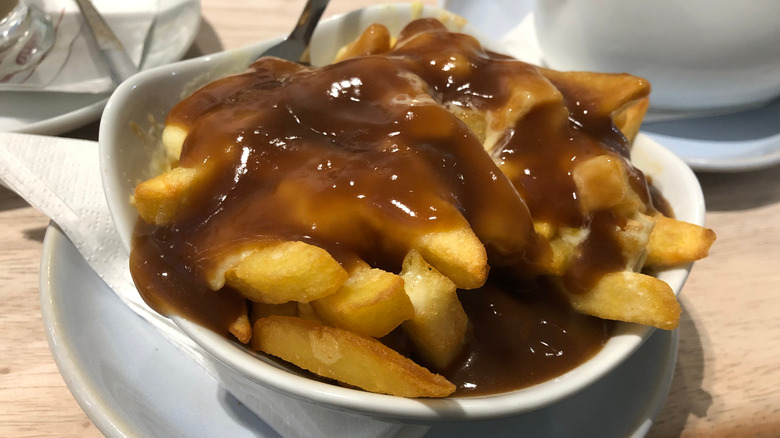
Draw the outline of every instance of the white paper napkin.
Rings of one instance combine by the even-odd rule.
[[[19,73],[0,83],[0,91],[45,91],[91,93],[101,93],[109,91],[114,87],[105,62],[88,35],[89,31],[74,0],[29,0],[29,4],[34,4],[50,16],[55,26],[55,44],[39,65],[33,70]],[[146,39],[158,9],[158,0],[141,0],[127,1],[105,0],[93,0],[94,4],[123,45],[136,65],[140,64]]]
[[[385,422],[367,417],[333,410],[280,395],[270,390],[254,387],[249,390],[239,374],[214,359],[182,332],[168,319],[161,316],[149,308],[140,297],[131,280],[128,268],[128,257],[115,230],[103,192],[97,142],[11,133],[0,133],[0,181],[18,193],[29,203],[53,219],[62,229],[92,268],[130,308],[152,325],[187,356],[203,367],[232,394],[284,437],[400,437],[411,438],[423,436],[429,428],[425,426]]]

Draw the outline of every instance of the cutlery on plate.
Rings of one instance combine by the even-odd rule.
[[[92,3],[91,0],[75,0],[79,8],[88,25],[90,32],[106,63],[109,69],[112,80],[116,86],[139,71],[138,67],[134,63],[117,37]]]
[[[293,30],[287,38],[263,52],[260,56],[272,56],[300,63],[306,65],[310,63],[308,50],[312,36],[317,24],[328,4],[329,0],[308,0]]]

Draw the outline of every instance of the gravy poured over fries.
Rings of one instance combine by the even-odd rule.
[[[137,185],[134,200],[140,214],[132,242],[131,271],[139,291],[151,307],[164,314],[178,314],[319,375],[371,391],[409,397],[485,394],[520,388],[559,375],[591,357],[609,337],[611,319],[673,329],[681,309],[668,285],[640,270],[686,263],[705,256],[715,236],[710,230],[671,219],[642,173],[630,164],[627,153],[646,109],[649,84],[631,75],[554,72],[484,50],[472,36],[449,32],[433,18],[411,22],[395,40],[383,26],[375,25],[342,51],[336,63],[315,70],[275,58],[260,58],[246,73],[217,80],[180,102],[168,115],[163,141],[175,159],[170,171]]]

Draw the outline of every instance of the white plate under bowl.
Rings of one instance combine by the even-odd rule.
[[[179,326],[208,352],[243,375],[247,386],[268,387],[291,396],[334,408],[358,412],[379,417],[424,420],[459,419],[481,419],[512,415],[541,408],[571,396],[609,373],[634,353],[652,333],[652,328],[630,324],[617,324],[614,335],[594,358],[558,378],[521,390],[485,397],[457,397],[434,400],[406,399],[345,388],[301,377],[260,356],[256,356],[234,343],[194,324],[177,318]],[[160,122],[187,90],[223,74],[242,70],[255,55],[273,42],[266,42],[249,48],[227,52],[166,66],[139,74],[122,84],[110,99],[103,116],[100,133],[101,165],[108,204],[122,240],[127,249],[137,214],[128,201],[136,182],[151,177],[149,158],[160,148],[150,116]],[[704,206],[701,190],[693,173],[679,158],[646,136],[640,135],[634,145],[635,164],[646,172],[669,201],[679,219],[694,223],[703,224]],[[331,58],[340,47],[355,38],[369,23],[385,22],[395,33],[420,10],[407,4],[371,7],[323,22],[315,34],[312,50],[315,65]],[[689,267],[664,271],[659,275],[678,294],[689,272]],[[425,15],[442,16],[442,10],[425,7],[421,12]],[[153,134],[139,136],[133,125]],[[467,27],[464,32],[477,32]]]
[[[102,94],[28,91],[7,91],[0,94],[0,132],[16,132],[49,135],[58,135],[78,128],[98,119],[111,93]],[[200,0],[159,0],[159,6],[147,42],[148,46],[142,62],[142,69],[149,69],[181,59],[192,44],[200,24]]]
[[[261,437],[279,437],[277,433],[218,385],[214,378],[184,355],[163,336],[122,302],[91,269],[78,251],[58,227],[53,224],[47,229],[41,262],[40,295],[43,319],[51,351],[68,387],[81,407],[103,434],[109,437]],[[585,438],[642,437],[651,426],[665,398],[671,382],[676,361],[677,332],[660,331],[655,332],[635,354],[606,377],[572,397],[535,412],[496,420],[435,423],[425,438],[455,438],[488,435],[495,438],[512,437],[535,437],[562,438],[576,436]]]

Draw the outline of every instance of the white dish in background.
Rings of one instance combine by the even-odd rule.
[[[0,92],[0,131],[53,135],[61,134],[85,125],[99,118],[110,94],[62,93],[31,91]],[[200,0],[159,0],[158,10],[147,40],[148,46],[142,62],[142,68],[146,69],[169,63],[181,59],[193,43],[200,21]]]
[[[652,122],[646,122],[642,128],[644,132],[673,151],[695,170],[715,172],[732,172],[756,170],[780,164],[780,98],[764,106],[735,113],[679,120]]]
[[[491,38],[498,40],[514,28],[533,10],[535,0],[494,0],[486,1],[464,0],[441,0],[440,3],[443,8],[451,11],[469,20],[469,23]]]
[[[52,224],[47,229],[41,266],[40,295],[43,318],[51,351],[68,387],[80,405],[102,433],[109,437],[146,436],[166,437],[183,436],[276,437],[280,436],[217,384],[213,377],[189,359],[121,301],[88,266],[78,251],[57,226]],[[634,355],[607,376],[574,396],[544,409],[520,416],[484,421],[436,423],[425,437],[468,437],[488,434],[496,438],[518,436],[571,437],[642,437],[647,433],[665,398],[673,376],[677,347],[677,333],[657,330]]]
[[[741,111],[714,115],[700,112],[648,113],[642,128],[644,132],[677,154],[694,170],[710,172],[734,172],[755,170],[780,164],[780,99],[762,106]],[[480,8],[479,2],[471,0],[446,0],[442,3],[450,10],[461,15],[479,29],[504,42],[510,53],[530,62],[538,63],[544,57],[536,39],[532,13],[525,16],[495,13],[496,11],[521,9],[525,11],[532,9],[533,0],[496,0],[491,8]],[[510,21],[509,17],[515,21],[515,27],[508,28]],[[498,31],[508,29],[506,33],[497,35]]]
[[[242,387],[268,388],[324,406],[384,418],[424,420],[486,419],[532,411],[569,397],[611,372],[639,348],[652,332],[650,327],[628,324],[617,324],[614,335],[600,352],[588,361],[558,378],[527,388],[493,396],[434,399],[409,399],[369,393],[313,380],[296,374],[266,358],[256,356],[224,338],[194,324],[175,318],[175,322],[204,349],[243,376]],[[145,132],[152,132],[149,115],[161,122],[167,113],[195,83],[204,83],[221,75],[216,72],[239,71],[270,42],[265,42],[252,47],[213,55],[166,66],[139,74],[122,84],[113,95],[103,116],[100,133],[101,164],[108,204],[126,249],[138,214],[127,201],[137,181],[150,178],[150,158],[159,152],[158,141],[145,141],[129,132],[133,123]],[[653,181],[669,201],[679,219],[702,225],[704,217],[703,197],[696,178],[687,166],[673,154],[646,136],[640,135],[634,147],[635,164],[653,177]],[[391,32],[396,32],[413,16],[420,12],[425,16],[440,16],[441,10],[399,5],[371,7],[324,22],[319,26],[313,42],[312,53],[315,66],[331,59],[338,49],[358,35],[367,25],[377,21],[390,24]],[[679,293],[688,275],[689,266],[662,272],[659,277],[669,283],[675,293]]]
[[[600,0],[596,8],[590,0],[536,1],[533,11],[537,38],[547,65],[553,69],[613,72],[628,72],[647,79],[654,86],[649,108],[680,111],[728,110],[766,103],[780,96],[780,34],[777,30],[780,2],[743,0],[737,7],[732,0],[664,0],[644,1]]]

